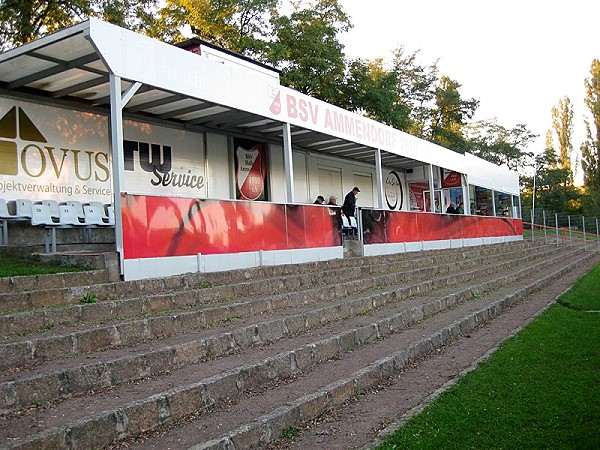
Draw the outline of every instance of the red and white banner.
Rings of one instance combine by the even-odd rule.
[[[442,169],[442,188],[462,187],[462,177],[460,173],[455,171],[451,171],[446,169]]]
[[[235,150],[235,158],[237,198],[245,200],[267,200],[266,192],[266,162],[265,147],[264,143],[260,143],[239,139],[234,140]]]
[[[339,224],[339,208],[328,208],[312,205],[288,205],[265,202],[204,200],[196,198],[167,197],[121,194],[121,209],[123,221],[124,258],[128,259],[179,256],[225,254],[266,250],[286,250],[340,246],[342,242]]]

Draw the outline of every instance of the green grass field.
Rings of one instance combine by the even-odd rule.
[[[419,415],[414,417],[395,433],[389,436],[379,448],[383,450],[398,449],[600,449],[600,264],[578,282],[571,290],[561,296],[558,303],[552,306],[517,335],[508,341],[489,359],[442,395]]]
[[[80,271],[84,269],[74,267],[48,263],[25,258],[3,255],[0,258],[0,277],[19,276],[27,275],[48,274],[67,272]]]

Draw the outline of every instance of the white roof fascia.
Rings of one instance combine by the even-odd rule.
[[[113,74],[127,80],[141,82],[148,85],[248,112],[260,113],[261,99],[266,98],[269,86],[277,83],[273,78],[257,72],[253,74],[234,65],[228,65],[216,59],[202,58],[197,54],[131,31],[94,19],[90,19],[90,40],[97,49],[105,63]]]
[[[518,173],[505,167],[499,166],[468,153],[464,153],[464,157],[465,167],[462,172],[467,174],[469,184],[478,186],[513,195],[520,195],[519,178]]]

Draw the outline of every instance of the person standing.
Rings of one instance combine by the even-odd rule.
[[[320,195],[319,194],[313,204],[317,204],[322,205],[324,202],[324,197]]]
[[[457,215],[458,214],[464,214],[464,203],[462,202],[461,201],[455,211]]]
[[[354,187],[351,191],[346,194],[342,208],[342,211],[346,217],[354,217],[355,213],[356,203],[356,197],[360,191],[359,187]]]
[[[456,210],[454,204],[455,203],[450,203],[450,204],[446,210],[446,213],[449,214],[456,214]]]
[[[333,195],[329,197],[329,202],[326,204],[332,206],[337,206],[337,198]]]

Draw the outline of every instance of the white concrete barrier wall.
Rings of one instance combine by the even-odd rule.
[[[216,272],[264,266],[269,266],[289,264],[294,264],[343,258],[343,246],[288,250],[284,250],[247,252],[231,254],[225,254],[184,256],[152,258],[128,259],[124,260],[126,280],[130,280],[177,275],[185,273],[207,272]]]

